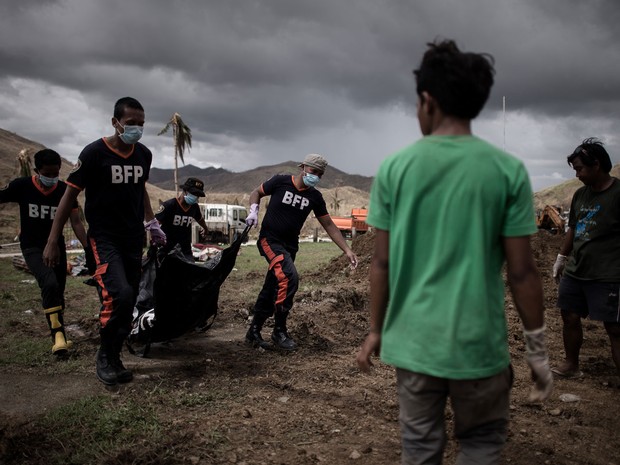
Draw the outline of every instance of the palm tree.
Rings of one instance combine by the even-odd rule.
[[[30,156],[30,149],[22,149],[19,153],[17,157],[19,168],[19,172],[21,177],[27,177],[31,176],[32,162]]]
[[[162,130],[157,134],[159,135],[166,134],[171,126],[173,130],[174,148],[175,148],[174,165],[174,180],[175,190],[178,195],[179,190],[178,173],[178,158],[184,165],[184,158],[183,158],[185,150],[191,148],[192,138],[191,130],[183,121],[180,115],[175,112],[172,116],[170,120]]]
[[[330,204],[330,206],[336,215],[338,214],[341,206],[343,199],[338,196],[338,189],[336,188],[334,192],[331,196],[332,197],[332,201]]]

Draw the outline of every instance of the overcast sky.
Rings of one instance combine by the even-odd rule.
[[[74,162],[85,144],[114,132],[110,123],[114,101],[126,95],[139,99],[146,109],[145,142],[154,152],[153,167],[172,168],[174,152],[170,135],[156,136],[173,113],[178,112],[193,131],[193,146],[184,161],[201,167],[216,166],[236,171],[302,158],[309,152],[323,153],[332,165],[349,173],[373,176],[384,157],[422,137],[415,116],[416,94],[412,71],[418,64],[427,43],[437,37],[455,39],[463,50],[492,53],[496,62],[496,82],[485,110],[474,123],[474,132],[521,158],[529,170],[535,191],[573,177],[565,158],[584,137],[597,136],[605,142],[614,164],[620,162],[620,8],[619,0],[288,0],[27,0],[1,0],[0,5],[0,127],[58,150],[65,158]],[[504,95],[507,102],[505,116],[501,106]]]

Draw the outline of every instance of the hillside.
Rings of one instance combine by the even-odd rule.
[[[574,178],[557,185],[549,187],[535,193],[534,197],[535,203],[535,207],[538,209],[544,208],[545,205],[549,205],[562,206],[563,210],[568,210],[570,207],[570,202],[575,191],[583,185],[578,179]],[[620,179],[620,164],[614,166],[611,171],[611,175]]]
[[[17,161],[17,156],[23,150],[27,150],[32,160],[32,155],[45,147],[37,142],[31,141],[11,132],[0,129],[0,185],[4,186],[7,182],[16,177],[19,172],[19,167]],[[63,165],[61,171],[61,176],[66,177],[70,170],[72,165],[69,161],[63,159]]]
[[[297,173],[297,162],[291,161],[280,164],[259,167],[243,172],[233,172],[219,168],[201,168],[191,165],[182,166],[179,170],[179,178],[182,183],[189,176],[199,177],[206,182],[207,203],[233,203],[248,205],[250,192],[262,182],[277,173]],[[367,207],[372,177],[347,174],[330,166],[321,181],[320,188],[324,196],[331,214],[345,216],[354,208]],[[14,133],[0,129],[0,185],[4,185],[18,174],[17,154],[25,148],[31,155],[45,146],[24,138]],[[537,209],[541,209],[546,205],[560,205],[565,209],[569,208],[572,195],[581,185],[579,179],[572,179],[534,193],[534,202]],[[160,203],[174,196],[172,170],[153,167],[150,176],[150,183],[147,187],[152,203],[153,209],[157,210]],[[18,229],[18,214],[16,205],[0,205],[0,243],[11,242]],[[318,226],[317,220],[309,219],[302,233],[309,234]],[[70,162],[63,158],[61,178],[66,178],[72,166]],[[620,165],[616,165],[612,170],[612,175],[620,178]],[[79,199],[83,201],[82,194]]]
[[[248,205],[250,192],[262,182],[277,173],[296,173],[298,169],[296,161],[276,165],[259,167],[245,172],[235,173],[223,169],[211,168],[200,168],[190,165],[180,167],[179,176],[182,183],[186,177],[194,176],[206,180],[207,203],[231,203]],[[354,208],[366,207],[372,178],[345,173],[331,166],[321,181],[321,190],[332,215],[346,215]],[[4,185],[19,174],[19,170],[16,158],[21,150],[27,149],[31,156],[45,146],[21,137],[16,134],[0,129],[0,185]],[[147,187],[153,210],[156,211],[160,203],[175,196],[173,189],[173,170],[152,168],[150,182]],[[17,204],[0,204],[0,244],[12,243],[19,230],[19,216]],[[312,233],[319,225],[317,220],[310,218],[302,231],[304,235]],[[61,179],[66,179],[72,167],[72,163],[62,158]],[[83,204],[84,196],[80,195],[79,202]]]
[[[179,182],[182,183],[188,177],[197,177],[204,180],[207,192],[227,193],[250,192],[262,182],[276,174],[295,174],[299,171],[298,162],[290,161],[279,164],[259,167],[241,172],[234,172],[219,168],[201,168],[191,165],[186,165],[179,168]],[[320,187],[326,189],[349,186],[369,193],[372,182],[372,177],[348,174],[330,165],[321,180]],[[174,190],[174,177],[172,169],[152,168],[149,181],[153,184],[163,189]]]

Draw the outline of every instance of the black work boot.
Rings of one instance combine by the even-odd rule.
[[[274,329],[271,338],[275,346],[283,350],[290,351],[297,349],[297,344],[289,335],[287,330],[286,321],[289,313],[277,309],[274,315]]]
[[[110,357],[110,353],[109,346],[102,344],[97,352],[96,359],[96,375],[99,380],[106,385],[114,385],[118,383],[117,371],[112,362],[112,357]]]
[[[122,347],[123,341],[124,340],[120,340],[120,344],[119,342],[115,342],[114,353],[110,358],[110,362],[113,367],[116,371],[117,378],[117,382],[121,383],[130,382],[133,378],[133,373],[123,365],[120,355]]]
[[[295,341],[290,337],[285,326],[284,328],[275,327],[274,328],[271,339],[275,345],[279,348],[283,350],[292,351],[297,349],[297,345]]]
[[[248,330],[245,337],[246,342],[250,344],[254,347],[259,347],[265,349],[270,349],[270,344],[262,338],[261,334],[261,330],[265,320],[265,318],[256,314],[255,314]]]

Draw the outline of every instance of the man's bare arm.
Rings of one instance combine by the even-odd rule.
[[[58,241],[62,233],[63,228],[69,218],[76,200],[80,192],[80,190],[72,186],[68,185],[66,190],[60,202],[54,218],[46,246],[43,253],[43,261],[45,265],[51,267],[55,266],[58,262],[60,255],[58,247]]]

